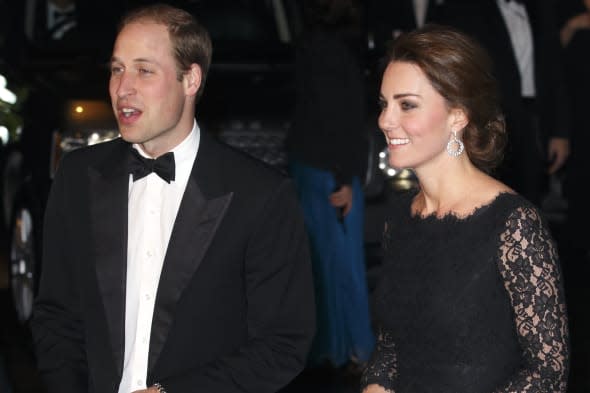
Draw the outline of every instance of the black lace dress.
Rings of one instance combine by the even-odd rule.
[[[391,393],[423,393],[566,392],[569,351],[566,308],[557,251],[553,240],[537,209],[518,195],[503,193],[467,217],[461,218],[451,215],[441,218],[411,216],[410,206],[414,193],[410,192],[401,196],[387,221],[384,236],[385,257],[373,301],[378,340],[376,349],[362,378],[362,388],[370,384],[379,384]]]

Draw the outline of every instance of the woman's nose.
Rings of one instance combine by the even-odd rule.
[[[399,118],[393,109],[388,108],[384,108],[381,112],[378,118],[378,124],[380,129],[385,132],[397,128],[399,125]]]

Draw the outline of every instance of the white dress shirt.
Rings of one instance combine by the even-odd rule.
[[[429,0],[413,0],[413,4],[416,24],[417,27],[421,27],[425,24],[426,16],[428,10]]]
[[[191,132],[184,141],[173,149],[175,164],[175,180],[167,183],[156,174],[152,173],[134,182],[130,174],[128,206],[128,236],[126,292],[124,368],[118,392],[127,393],[146,388],[149,346],[153,313],[158,285],[168,244],[176,217],[198,150],[200,139],[200,131],[196,121]],[[147,157],[140,147],[133,145],[142,155]]]
[[[504,0],[497,0],[498,6],[502,14],[508,30],[521,77],[521,93],[523,97],[534,98],[536,94],[534,76],[534,47],[533,38],[527,11],[524,5],[514,1]]]

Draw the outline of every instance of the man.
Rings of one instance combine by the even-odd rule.
[[[171,392],[274,392],[288,383],[303,367],[314,329],[314,301],[308,253],[302,218],[291,182],[259,163],[221,145],[199,129],[195,119],[195,103],[202,90],[210,62],[211,46],[207,32],[187,12],[164,5],[153,5],[130,12],[122,21],[111,59],[110,95],[122,138],[85,149],[76,150],[64,158],[54,182],[46,211],[42,276],[32,324],[40,369],[50,392]],[[144,159],[159,159],[142,166]]]
[[[541,204],[549,174],[553,174],[563,166],[569,154],[569,117],[557,27],[554,17],[553,1],[497,0],[446,0],[438,15],[437,22],[454,26],[475,37],[486,47],[492,57],[502,99],[502,106],[506,116],[508,139],[507,157],[499,175],[509,185],[537,205]]]
[[[444,2],[444,0],[371,0],[367,2],[367,10],[371,37],[376,50],[381,55],[384,51],[384,46],[401,34],[423,26],[424,24],[436,21],[438,10]]]

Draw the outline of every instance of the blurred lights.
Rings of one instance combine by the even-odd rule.
[[[102,140],[101,136],[99,133],[95,132],[89,136],[87,141],[88,145],[92,145],[98,143],[100,143]]]
[[[9,139],[9,130],[4,126],[0,126],[0,139],[3,145],[7,144]]]
[[[78,113],[83,113],[84,111],[84,107],[80,106],[76,106],[75,108],[75,112]]]
[[[396,175],[398,171],[396,169],[392,168],[388,168],[386,173],[387,173],[388,176],[392,177]]]
[[[1,100],[9,104],[15,104],[17,100],[16,96],[13,92],[6,88],[6,82],[7,84],[6,78],[2,75],[0,73],[0,100]]]
[[[390,166],[389,161],[389,155],[387,147],[385,147],[379,154],[378,166],[381,171],[388,177],[392,177],[396,176],[399,172],[400,171]]]
[[[386,146],[378,155],[378,167],[391,183],[393,188],[399,190],[406,190],[412,188],[417,187],[417,180],[413,171],[408,168],[395,168],[390,165],[389,160],[389,152]]]

